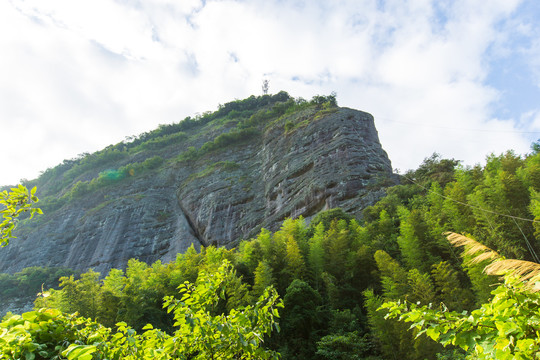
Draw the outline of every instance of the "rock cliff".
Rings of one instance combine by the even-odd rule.
[[[251,98],[222,106],[218,112],[173,127],[161,126],[160,130],[110,148],[106,151],[67,162],[45,172],[42,177],[27,185],[37,185],[45,214],[36,221],[21,224],[17,238],[0,252],[0,272],[15,272],[29,266],[62,266],[83,270],[90,268],[104,273],[112,267],[123,268],[131,257],[150,262],[158,260],[169,261],[193,244],[197,247],[212,245],[232,247],[240,240],[254,236],[263,227],[275,231],[285,218],[302,216],[308,219],[321,210],[339,207],[359,217],[365,207],[372,204],[382,196],[384,187],[394,183],[391,164],[379,141],[373,118],[369,113],[335,106],[330,102],[301,104],[281,93],[272,97]]]

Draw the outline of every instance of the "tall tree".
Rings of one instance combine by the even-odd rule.
[[[382,305],[384,301],[381,297],[376,295],[371,288],[364,292],[365,300],[365,306],[367,311],[369,326],[377,344],[385,359],[394,360],[411,359],[412,349],[412,342],[407,337],[408,334],[407,327],[396,321],[387,321],[385,318],[385,313],[381,311],[377,311]]]
[[[413,268],[424,269],[426,266],[426,259],[419,239],[415,231],[414,225],[412,222],[411,212],[401,205],[398,209],[400,220],[400,234],[397,240],[403,259],[409,268]]]
[[[393,259],[385,252],[381,250],[375,251],[374,257],[381,275],[382,284],[385,298],[398,299],[403,297],[409,293],[408,275],[406,271],[400,266],[398,262]]]
[[[272,275],[272,270],[270,266],[264,261],[260,261],[254,273],[254,283],[251,294],[254,299],[256,299],[263,294],[264,290],[268,287],[274,284],[274,279]]]
[[[468,310],[473,306],[473,295],[471,291],[464,288],[459,279],[457,271],[446,261],[433,265],[431,273],[435,286],[437,292],[437,296],[441,303],[448,309],[457,311]]]
[[[307,260],[312,276],[314,285],[317,291],[319,289],[322,274],[324,270],[325,256],[325,251],[323,246],[324,238],[324,226],[321,222],[315,227],[315,231],[309,243],[309,251],[308,255]]]
[[[319,331],[325,326],[325,318],[324,313],[320,311],[321,299],[320,295],[310,286],[306,282],[296,279],[289,286],[284,297],[284,309],[282,317],[282,332],[281,337],[284,341],[286,346],[283,350],[287,358],[304,359],[312,359],[316,349],[315,343],[320,337]]]
[[[286,244],[286,266],[284,272],[288,275],[291,280],[297,279],[301,279],[305,276],[306,270],[305,264],[304,260],[297,243],[293,236],[288,236]]]

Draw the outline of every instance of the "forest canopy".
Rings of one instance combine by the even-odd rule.
[[[178,335],[178,309],[174,304],[184,301],[179,289],[203,289],[210,274],[224,274],[219,297],[209,309],[207,321],[223,330],[222,317],[262,306],[272,318],[261,329],[270,323],[274,331],[261,330],[257,348],[267,354],[288,359],[394,359],[397,353],[401,359],[457,359],[475,356],[470,345],[464,347],[459,343],[437,343],[441,336],[432,330],[428,332],[387,316],[389,310],[397,314],[398,307],[380,307],[385,303],[414,304],[398,310],[432,309],[433,314],[476,314],[490,304],[517,296],[525,303],[535,303],[535,296],[508,280],[502,284],[498,277],[486,275],[483,270],[488,261],[471,262],[468,255],[448,242],[442,233],[449,231],[464,234],[495,251],[504,258],[537,262],[540,249],[540,154],[536,150],[524,157],[509,151],[503,154],[489,156],[485,166],[466,167],[452,159],[443,159],[436,154],[426,159],[419,168],[402,176],[401,184],[388,188],[385,197],[364,211],[362,219],[354,219],[343,210],[335,209],[321,213],[308,222],[303,219],[285,219],[280,229],[274,232],[263,229],[256,237],[243,241],[234,249],[207,247],[197,251],[192,247],[168,264],[157,262],[151,265],[132,259],[126,269],[114,269],[104,275],[91,270],[80,275],[66,274],[60,278],[58,287],[49,289],[36,300],[36,311],[26,316],[7,319],[1,325],[11,333],[18,325],[52,321],[80,329],[83,323],[100,334],[106,343],[113,340],[158,346],[155,338],[168,339]],[[85,344],[94,348],[70,348],[89,359],[103,358],[97,345]],[[260,302],[261,297],[275,299],[271,309]],[[246,337],[238,337],[239,344],[250,343]],[[69,341],[88,341],[74,335]],[[278,294],[285,308],[279,310]],[[495,326],[496,331],[512,331]],[[76,311],[81,317],[67,316]],[[181,310],[185,319],[191,317]],[[530,346],[529,341],[518,346]]]

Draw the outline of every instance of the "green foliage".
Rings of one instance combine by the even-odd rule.
[[[372,251],[366,244],[364,228],[355,221],[331,220],[327,231],[322,222],[307,227],[302,219],[287,219],[280,230],[274,233],[264,230],[253,240],[242,242],[237,250],[209,247],[198,252],[192,247],[170,264],[155,263],[150,265],[131,259],[125,271],[113,269],[102,279],[92,271],[82,274],[79,278],[67,276],[62,278],[60,289],[47,291],[47,297],[40,297],[36,302],[37,307],[56,307],[67,313],[76,312],[92,318],[105,326],[112,328],[121,321],[134,331],[141,332],[148,323],[168,334],[175,334],[174,315],[163,310],[161,301],[165,297],[182,301],[176,289],[187,281],[195,285],[203,274],[214,274],[225,259],[244,276],[228,276],[223,296],[212,306],[211,315],[229,314],[234,309],[256,305],[259,297],[265,294],[266,287],[274,285],[286,298],[291,312],[285,312],[281,323],[285,328],[283,336],[274,337],[268,341],[273,349],[284,353],[286,357],[296,357],[313,358],[318,350],[317,343],[322,337],[336,335],[326,339],[325,351],[338,346],[340,336],[352,340],[361,338],[365,353],[377,351],[370,344],[375,344],[366,333],[366,324],[360,321],[361,311],[349,315],[347,322],[356,324],[344,330],[333,325],[333,317],[342,318],[342,312],[331,312],[330,309],[353,309],[363,302],[361,293],[366,287],[376,284],[376,277],[372,277],[376,269]],[[303,331],[297,331],[299,325]]]
[[[422,164],[416,170],[406,174],[406,179],[411,179],[427,187],[431,186],[432,183],[437,183],[443,187],[454,180],[454,172],[459,163],[459,161],[452,159],[443,159],[439,154],[435,153],[428,158],[425,158]]]
[[[274,284],[275,280],[272,276],[272,270],[270,266],[264,261],[260,261],[257,267],[254,272],[254,282],[252,290],[252,296],[255,298],[261,296],[266,288]]]
[[[167,146],[179,143],[187,139],[188,135],[184,132],[179,132],[173,133],[160,136],[161,137],[152,138],[142,143],[136,147],[134,147],[132,151],[135,152],[147,150],[156,150],[161,149]]]
[[[318,95],[313,97],[309,102],[301,98],[293,99],[289,97],[286,101],[276,103],[269,109],[262,109],[255,113],[248,119],[241,121],[238,125],[239,128],[246,128],[262,124],[271,125],[278,123],[283,124],[282,118],[286,120],[283,125],[285,133],[291,132],[297,128],[307,124],[310,121],[327,114],[337,111],[337,102],[335,93],[328,96],[322,96]],[[303,112],[310,109],[313,111]]]
[[[431,274],[437,292],[437,296],[447,309],[459,311],[472,309],[473,301],[473,294],[471,290],[464,287],[459,279],[459,274],[457,270],[453,269],[449,262],[441,262],[432,266]]]
[[[475,311],[461,313],[440,309],[403,302],[387,302],[380,307],[386,310],[389,318],[411,323],[411,327],[419,330],[417,336],[424,334],[445,346],[450,345],[458,346],[469,352],[470,358],[481,359],[535,359],[540,358],[540,340],[538,336],[540,332],[540,317],[538,311],[538,305],[540,301],[540,294],[523,291],[523,284],[507,277],[504,283],[492,291],[493,298]]]
[[[60,192],[74,182],[80,176],[86,172],[104,167],[111,163],[125,159],[128,155],[125,149],[121,149],[117,146],[111,146],[92,154],[85,153],[81,154],[76,158],[68,160],[64,160],[63,164],[59,165],[52,169],[48,169],[36,180],[37,186],[47,190],[46,195],[52,195]],[[50,186],[43,186],[46,182]],[[53,181],[49,183],[52,179]]]
[[[193,173],[189,176],[186,182],[190,181],[207,176],[208,176],[214,172],[219,170],[228,171],[233,171],[240,168],[240,165],[234,162],[230,161],[220,161],[209,165],[199,172]]]
[[[323,243],[324,243],[324,225],[321,221],[316,225],[313,236],[309,242],[309,252],[307,256],[308,264],[312,272],[312,276],[316,289],[319,290],[320,281],[321,281],[324,270],[325,262],[325,251]]]
[[[429,275],[430,274],[422,273],[416,268],[408,271],[408,279],[409,285],[411,289],[409,296],[410,301],[418,303],[427,304],[431,303],[435,301],[435,291],[434,286]]]
[[[320,212],[312,219],[312,223],[316,225],[322,223],[325,229],[329,228],[332,221],[336,219],[339,220],[344,220],[349,223],[354,217],[347,213],[341,208],[334,208]]]
[[[382,298],[376,295],[372,289],[364,290],[365,304],[368,316],[368,322],[370,327],[371,333],[374,337],[379,350],[385,358],[389,359],[394,358],[396,354],[401,354],[405,359],[413,358],[413,345],[410,339],[411,335],[405,325],[394,321],[389,321],[385,319],[385,313],[376,310],[384,303]]]
[[[284,297],[284,303],[285,307],[282,318],[282,327],[283,331],[282,336],[284,343],[282,351],[287,358],[304,359],[312,359],[315,352],[315,343],[320,337],[319,332],[324,326],[327,316],[323,308],[321,308],[322,300],[321,296],[309,284],[296,278],[289,286]]]
[[[426,264],[424,252],[419,239],[415,230],[415,224],[412,223],[413,217],[409,211],[404,207],[398,207],[398,214],[400,218],[400,236],[398,236],[397,240],[401,253],[406,264],[411,268],[423,269]]]
[[[286,266],[284,272],[288,275],[290,279],[301,279],[306,272],[305,263],[299,247],[294,237],[290,235],[286,242]]]
[[[362,336],[356,331],[335,335],[328,335],[321,338],[317,343],[317,350],[316,354],[320,359],[337,360],[373,360],[380,359],[379,357],[371,356],[370,355],[373,351],[374,346],[368,336]]]
[[[292,131],[293,130],[295,126],[293,122],[289,121],[287,123],[286,121],[284,128],[287,133]]]
[[[67,312],[72,312],[77,311],[83,317],[95,318],[97,317],[100,305],[99,303],[100,289],[99,278],[100,274],[91,270],[82,274],[80,278],[76,282],[73,276],[60,278],[60,286],[64,289],[63,294],[67,297],[66,301],[69,307],[73,307]]]
[[[368,333],[362,333],[361,328],[361,322],[358,318],[357,314],[359,309],[355,307],[354,311],[348,310],[336,310],[332,311],[332,319],[330,322],[330,334],[322,337],[317,343],[316,359],[332,359],[355,360],[366,359],[370,360],[381,359],[377,354],[376,346],[373,341],[372,336]]]
[[[497,156],[489,156],[485,167],[462,168],[456,160],[445,160],[436,155],[425,160],[418,170],[408,173],[401,184],[387,189],[387,196],[364,211],[361,224],[339,208],[324,212],[313,218],[307,227],[303,219],[287,219],[277,232],[263,230],[253,239],[241,242],[236,250],[205,248],[198,252],[192,247],[170,264],[146,264],[132,259],[126,271],[114,270],[101,280],[91,273],[79,278],[66,276],[61,290],[51,290],[48,297],[38,299],[39,306],[56,306],[65,311],[79,311],[112,328],[117,322],[123,322],[117,341],[132,342],[140,348],[144,347],[144,336],[151,338],[158,327],[164,340],[175,333],[175,310],[169,313],[162,309],[162,299],[167,296],[173,305],[183,301],[176,289],[188,280],[192,287],[183,287],[184,295],[194,291],[200,278],[216,272],[226,259],[237,272],[229,277],[221,298],[200,313],[204,318],[229,315],[234,309],[255,306],[260,295],[271,285],[284,297],[285,307],[281,323],[284,330],[280,336],[266,340],[271,349],[281,351],[285,358],[334,358],[338,359],[373,358],[434,359],[463,358],[457,347],[444,348],[432,340],[432,334],[393,318],[384,320],[387,309],[376,311],[385,302],[398,300],[412,302],[417,309],[436,309],[457,316],[479,304],[491,304],[494,279],[482,274],[483,264],[472,265],[462,261],[459,250],[450,247],[441,233],[450,230],[467,233],[505,255],[532,260],[540,246],[538,225],[518,218],[540,218],[540,154],[536,152],[522,157],[510,152]],[[200,148],[187,148],[182,157],[196,161],[207,151],[217,151],[242,142],[240,135],[252,128],[263,129],[261,125],[282,127],[290,121],[289,130],[294,131],[303,121],[312,121],[318,112],[334,111],[321,100],[303,101],[287,98],[282,101],[267,103],[265,108],[251,108],[241,101],[217,111],[222,115],[206,114],[186,124],[229,127],[229,135],[210,139]],[[105,166],[93,184],[106,187],[142,172],[133,163],[109,172]],[[178,131],[181,127],[164,127],[160,136],[147,138],[135,145],[126,144],[127,152],[148,149]],[[92,182],[87,178],[78,178],[70,192],[74,199],[91,190]],[[217,169],[237,170],[238,164],[218,161],[192,176],[203,176]],[[159,168],[167,159],[157,159],[146,171]],[[510,333],[516,340],[508,346],[515,354],[519,334]],[[11,282],[12,278],[2,274],[0,281]],[[184,312],[184,318],[194,319],[195,314]],[[537,328],[529,327],[522,331],[532,334]],[[200,345],[197,355],[210,349]],[[526,305],[529,301],[515,295]],[[349,324],[341,329],[336,323]],[[144,328],[150,322],[154,328]]]
[[[189,161],[197,159],[199,155],[197,149],[193,146],[189,146],[185,151],[178,155],[177,160],[180,161]]]
[[[336,101],[337,94],[334,92],[328,96],[316,95],[312,98],[311,102],[319,107],[326,109],[329,108],[333,107],[337,107],[337,99]]]
[[[117,183],[122,180],[158,168],[165,160],[158,155],[148,158],[141,162],[128,164],[116,170],[110,168],[99,173],[99,176],[89,181],[77,181],[70,190],[64,194],[63,198],[73,200],[90,193],[94,193],[98,190]]]
[[[33,297],[38,293],[42,291],[42,286],[46,289],[53,288],[58,288],[59,284],[59,279],[64,276],[68,276],[74,274],[74,271],[66,268],[56,267],[28,267],[14,274],[0,274],[0,299],[6,302],[14,298]]]
[[[180,299],[166,296],[164,305],[174,316],[176,330],[171,336],[146,324],[141,335],[122,322],[118,323],[116,332],[88,319],[74,315],[65,315],[58,310],[44,309],[10,317],[0,324],[0,357],[12,359],[58,359],[62,358],[83,360],[102,359],[269,359],[279,359],[279,354],[262,347],[264,339],[275,329],[279,330],[277,320],[279,316],[278,309],[283,306],[276,292],[269,286],[254,305],[234,308],[225,313],[216,313],[217,304],[225,295],[225,289],[236,276],[229,262],[225,261],[213,274],[202,272],[195,283],[186,282],[180,286]]]
[[[60,311],[51,309],[43,309],[39,311],[28,312],[22,315],[14,315],[0,323],[0,327],[2,330],[0,337],[0,355],[5,359],[37,359],[56,359],[60,358],[60,354],[66,350],[70,344],[74,343],[84,337],[85,333],[100,328],[97,324],[91,322],[86,319],[63,315]],[[84,355],[82,351],[71,348],[75,352],[71,357],[76,354]],[[91,353],[96,348],[88,346],[87,353]],[[81,356],[80,359],[90,359],[87,355],[86,357]]]
[[[386,297],[391,298],[399,298],[405,296],[410,290],[407,271],[396,261],[390,257],[387,253],[382,250],[377,250],[374,255],[374,257],[380,272],[383,290]]]
[[[237,144],[244,142],[258,135],[259,135],[259,130],[255,128],[246,128],[218,135],[212,142],[208,142],[203,145],[200,150],[202,154],[222,148],[230,145]]]
[[[261,348],[264,336],[269,335],[273,328],[279,330],[276,320],[278,313],[278,308],[283,306],[276,292],[271,288],[267,288],[254,306],[248,306],[232,310],[227,313],[215,314],[215,310],[220,300],[226,297],[226,284],[235,276],[230,264],[225,261],[218,271],[211,274],[201,272],[195,284],[185,283],[180,286],[180,300],[166,296],[164,305],[169,311],[174,313],[175,327],[179,328],[175,334],[182,341],[179,345],[178,353],[193,359],[222,359],[251,358],[262,359],[277,358],[277,354]]]
[[[188,150],[178,156],[178,160],[181,161],[195,160],[210,152],[230,146],[234,145],[243,144],[251,139],[260,135],[260,131],[254,127],[247,127],[249,128],[236,129],[229,132],[218,135],[215,139],[204,143],[198,150],[193,147],[188,148]]]
[[[1,217],[0,228],[0,247],[4,247],[9,244],[10,239],[14,238],[13,231],[16,228],[18,219],[23,213],[30,212],[30,219],[37,213],[42,215],[42,210],[33,205],[39,201],[35,195],[36,189],[35,187],[28,191],[26,187],[22,185],[17,185],[19,186],[0,192],[0,213]]]

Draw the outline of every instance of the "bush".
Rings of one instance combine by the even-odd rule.
[[[151,139],[138,145],[133,151],[148,150],[157,150],[176,143],[180,142],[184,140],[189,136],[184,132],[177,132],[179,133],[170,134],[162,136],[157,138]]]
[[[39,267],[35,266],[26,268],[15,274],[10,274],[0,273],[0,299],[7,302],[10,298],[23,297],[27,297],[34,296],[42,290],[42,285],[44,289],[58,288],[59,284],[59,278],[63,276],[75,274],[75,271],[67,268],[57,267]]]

